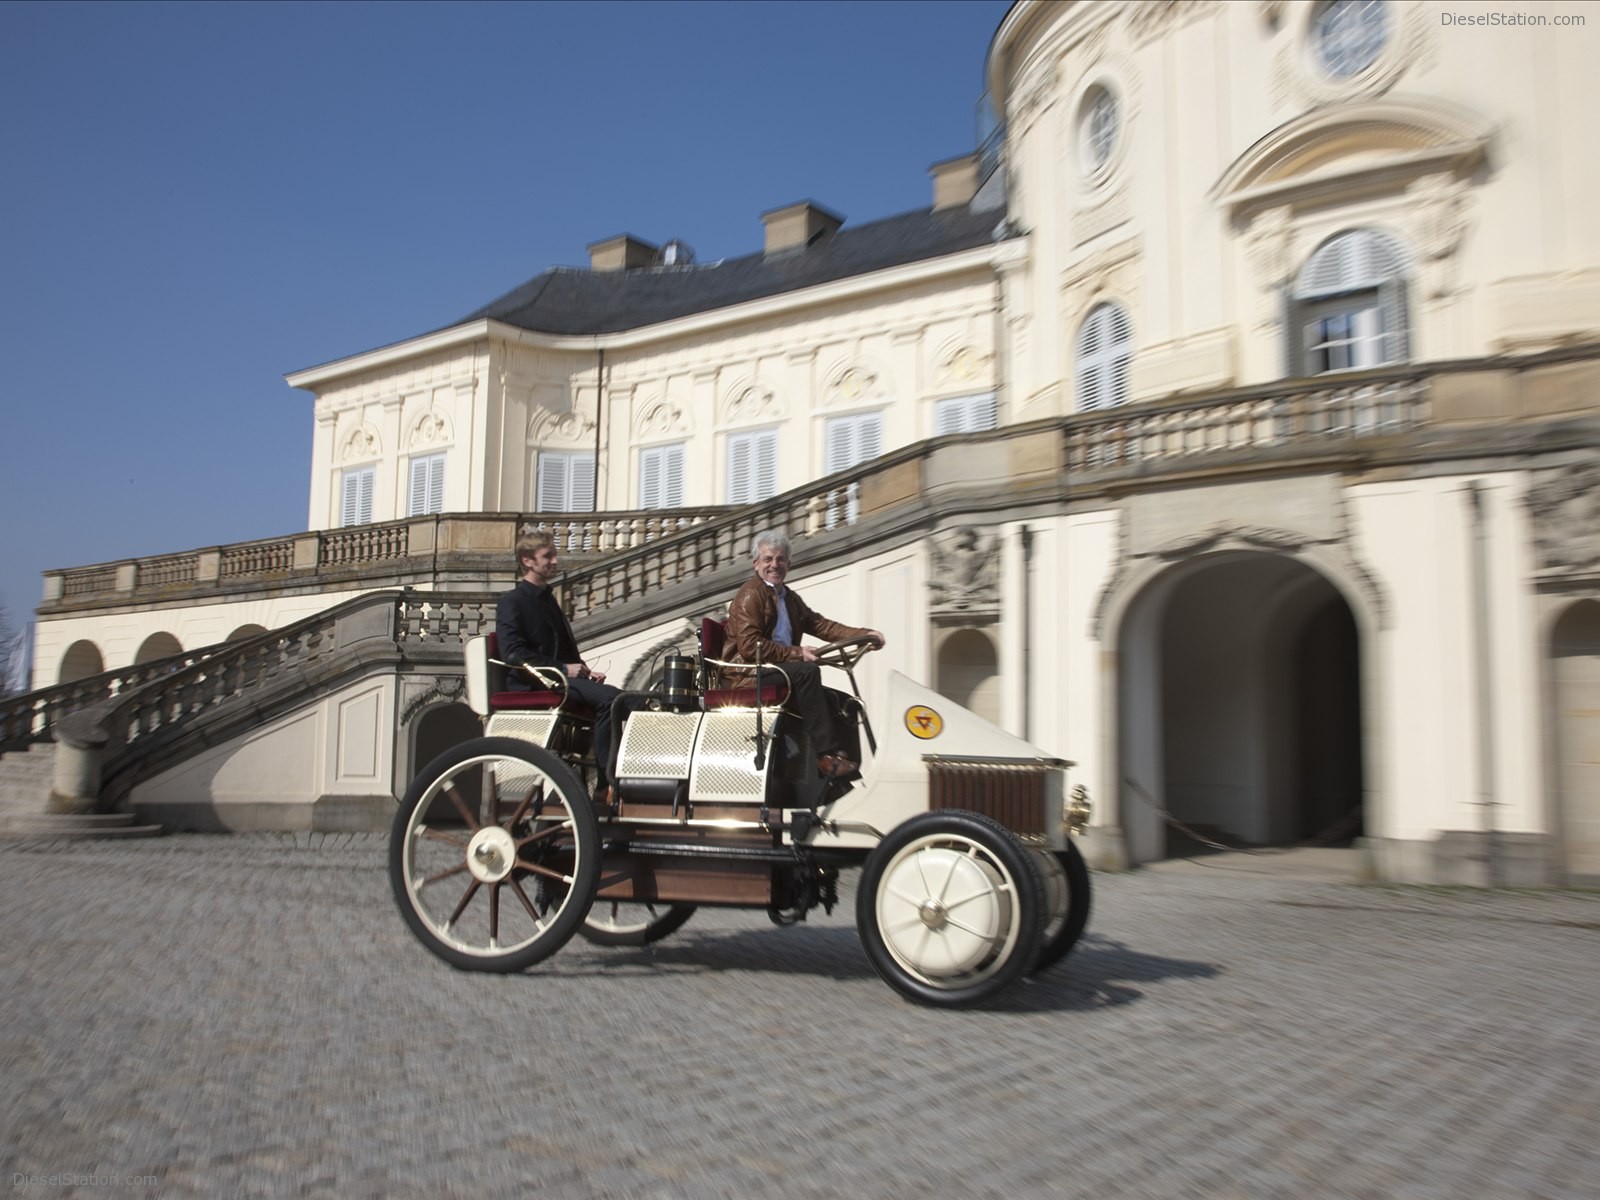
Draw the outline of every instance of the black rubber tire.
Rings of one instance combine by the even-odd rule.
[[[885,982],[910,1000],[939,1007],[964,1007],[981,1003],[1008,988],[1031,969],[1038,953],[1045,912],[1044,886],[1030,852],[1005,826],[981,814],[954,810],[919,814],[894,829],[867,857],[858,885],[857,910],[858,931],[869,961]],[[969,892],[950,903],[952,886]],[[966,920],[956,911],[969,904]],[[931,927],[924,911],[940,924]]]
[[[1091,888],[1088,868],[1075,843],[1069,840],[1066,850],[1059,852],[1047,852],[1063,872],[1067,895],[1067,911],[1062,926],[1051,933],[1049,913],[1046,920],[1046,931],[1033,972],[1037,974],[1053,966],[1071,952],[1086,927],[1091,907]],[[1050,885],[1046,880],[1047,894]]]
[[[657,904],[629,903],[628,908],[649,910],[652,914],[646,921],[615,924],[610,902],[602,898],[596,900],[578,931],[579,936],[594,944],[611,947],[638,947],[661,940],[683,926],[696,913],[696,906],[683,904]]]
[[[582,925],[598,887],[602,843],[594,808],[572,769],[546,749],[520,739],[503,737],[472,739],[438,756],[416,776],[401,802],[391,830],[389,873],[396,904],[410,929],[432,953],[458,969],[499,973],[519,972],[559,950]],[[451,820],[430,826],[424,816],[430,807],[447,805],[444,786],[460,779],[469,790],[495,786],[484,769],[493,763],[495,781],[511,776],[518,789],[493,822],[483,818],[482,801],[469,826],[459,809],[444,808]],[[504,876],[487,882],[474,876],[472,841],[476,840],[479,860],[485,852]],[[523,796],[539,798],[539,808],[531,805],[519,816],[517,809]],[[562,876],[557,886],[543,886],[552,869]],[[512,930],[509,946],[502,943],[502,923]],[[438,883],[438,903],[424,890]],[[457,905],[449,917],[442,914],[453,899]]]

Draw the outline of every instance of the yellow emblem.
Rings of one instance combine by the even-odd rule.
[[[929,707],[919,705],[910,707],[904,717],[906,727],[913,736],[925,740],[935,738],[942,732],[943,722],[939,714]]]

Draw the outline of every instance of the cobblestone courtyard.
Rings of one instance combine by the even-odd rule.
[[[1095,911],[1084,943],[1063,965],[987,1010],[951,1013],[912,1007],[874,977],[853,930],[851,893],[833,916],[778,930],[759,913],[705,911],[653,950],[604,950],[578,940],[533,972],[512,978],[458,973],[428,955],[404,928],[389,894],[383,837],[183,836],[127,844],[11,843],[0,847],[4,983],[0,998],[0,1157],[12,1194],[197,1196],[894,1197],[1158,1197],[1583,1198],[1600,1195],[1600,895],[1367,888],[1196,862],[1095,879]]]

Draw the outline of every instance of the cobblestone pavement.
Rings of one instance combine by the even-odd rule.
[[[1600,1195],[1600,893],[1504,893],[1353,886],[1199,865],[1096,877],[1095,911],[1084,944],[1062,965],[988,1010],[952,1012],[910,1006],[873,976],[845,908],[792,929],[773,928],[760,913],[704,911],[654,950],[602,950],[579,940],[525,976],[457,973],[427,954],[403,926],[389,894],[382,836],[185,836],[128,844],[14,843],[1,847],[0,1162],[14,1195],[683,1197],[1141,1197],[1584,1198]]]

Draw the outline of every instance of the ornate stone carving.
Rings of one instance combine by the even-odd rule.
[[[665,400],[647,400],[641,405],[635,425],[635,435],[642,439],[652,439],[674,434],[685,434],[689,432],[689,425],[685,411],[681,406]]]
[[[451,703],[464,702],[466,683],[462,675],[442,675],[434,678],[430,687],[423,681],[407,681],[407,691],[413,693],[401,712],[400,722],[402,726],[411,722],[426,708],[437,703]]]
[[[1008,118],[1010,124],[1020,129],[1030,123],[1035,114],[1045,106],[1054,92],[1058,77],[1057,65],[1052,58],[1027,68],[1011,95]]]
[[[1600,569],[1600,456],[1586,460],[1534,471],[1533,483],[1526,500],[1532,519],[1540,570],[1574,574],[1586,574]]]
[[[1128,6],[1128,26],[1136,44],[1142,45],[1172,29],[1209,14],[1218,7],[1217,0],[1144,0]]]
[[[381,441],[376,431],[370,425],[363,423],[351,431],[344,441],[339,460],[344,463],[377,459],[382,457]]]
[[[1468,223],[1467,212],[1470,190],[1465,182],[1449,174],[1427,175],[1407,188],[1417,223],[1416,243],[1422,255],[1424,290],[1428,298],[1444,297],[1454,293],[1459,272],[1458,254]]]
[[[879,373],[860,363],[852,363],[833,373],[831,380],[824,393],[822,400],[824,407],[850,407],[859,405],[882,393],[881,378]]]
[[[1292,243],[1292,226],[1288,208],[1284,206],[1263,211],[1257,214],[1250,224],[1246,236],[1245,251],[1255,284],[1255,320],[1258,330],[1274,325],[1278,319],[1278,302],[1281,288],[1286,284],[1293,270]]]
[[[453,439],[449,424],[444,417],[430,410],[422,414],[413,424],[409,440],[409,448],[416,449],[448,444]]]
[[[984,536],[976,527],[964,526],[953,531],[931,547],[932,571],[928,586],[931,594],[930,612],[935,616],[996,614],[999,610],[999,543],[994,536]]]
[[[528,426],[527,440],[530,445],[558,445],[581,446],[591,445],[594,439],[595,423],[593,417],[581,412],[556,413],[546,408],[540,407],[535,409]]]
[[[724,423],[729,424],[749,424],[780,418],[785,415],[783,407],[773,390],[759,383],[751,383],[738,387],[731,392],[724,406]]]
[[[1304,534],[1266,527],[1224,524],[1215,526],[1207,531],[1173,540],[1156,549],[1153,556],[1168,560],[1190,557],[1197,554],[1211,552],[1234,542],[1239,548],[1262,549],[1293,553],[1315,540]]]

